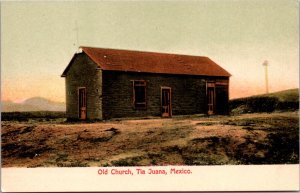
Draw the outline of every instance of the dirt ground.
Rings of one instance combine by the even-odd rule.
[[[167,119],[158,118],[154,119],[130,120],[116,120],[92,123],[67,123],[60,120],[40,121],[31,120],[23,122],[13,121],[5,121],[1,122],[2,130],[1,134],[2,156],[2,167],[71,167],[106,166],[139,166],[162,165],[192,165],[253,164],[282,164],[299,163],[299,119],[298,111],[294,112],[288,112],[245,114],[237,116],[213,116],[209,117],[201,115],[175,117]]]

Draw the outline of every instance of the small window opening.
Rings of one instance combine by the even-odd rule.
[[[138,80],[140,81],[133,81],[133,104],[135,108],[140,108],[145,109],[146,107],[146,81],[142,80]]]

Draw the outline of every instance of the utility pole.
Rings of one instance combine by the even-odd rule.
[[[268,94],[269,93],[268,84],[268,65],[269,65],[267,60],[265,60],[262,65],[265,67],[265,79],[266,93]]]

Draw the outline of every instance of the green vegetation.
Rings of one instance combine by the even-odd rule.
[[[1,115],[1,120],[4,121],[28,121],[32,120],[41,121],[49,121],[57,119],[61,119],[64,120],[66,116],[66,113],[61,111],[32,111],[30,112],[2,112]]]
[[[279,101],[284,101],[295,102],[299,101],[299,89],[297,88],[295,89],[291,89],[277,92],[263,95],[261,96],[266,96],[275,97],[279,99]]]
[[[250,97],[236,99],[230,100],[230,101],[229,105],[232,113],[235,114],[248,113],[263,112],[284,111],[293,111],[299,109],[299,89],[289,89],[291,90],[287,90],[268,94],[252,96]]]

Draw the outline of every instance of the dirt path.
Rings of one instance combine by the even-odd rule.
[[[157,119],[110,121],[95,123],[79,123],[75,124],[42,122],[2,122],[2,167],[68,167],[101,166],[175,165],[246,164],[271,164],[298,163],[299,157],[299,123],[298,112],[247,114],[237,116],[220,116],[206,117],[200,116],[178,117],[170,119]]]

